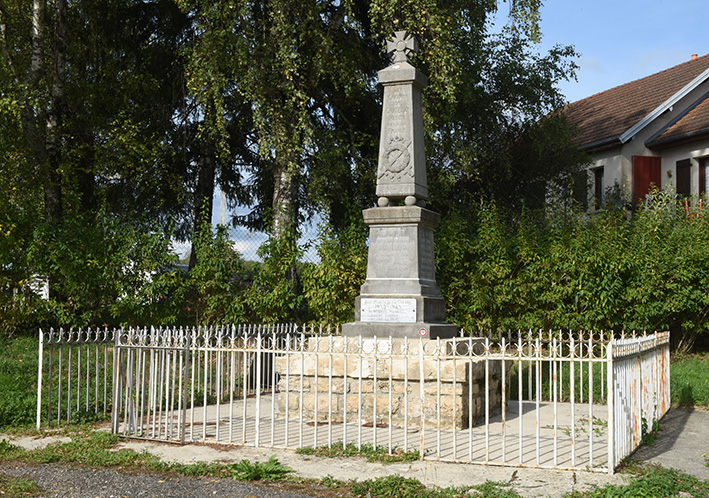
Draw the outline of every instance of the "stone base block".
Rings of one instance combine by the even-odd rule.
[[[434,339],[438,338],[445,339],[456,337],[457,333],[457,328],[454,324],[421,322],[415,323],[387,323],[365,322],[354,322],[342,325],[342,334],[349,337],[356,336],[386,338],[390,337],[395,338],[401,338],[405,337],[414,338]]]
[[[504,364],[507,397],[509,395],[511,362],[478,358],[454,355],[453,341],[442,341],[442,347],[428,351],[431,342],[408,341],[406,349],[402,339],[383,340],[374,345],[362,342],[362,350],[355,349],[351,339],[339,337],[324,342],[329,345],[325,351],[318,350],[318,344],[308,344],[308,351],[276,358],[275,366],[279,377],[276,410],[279,415],[318,421],[372,423],[399,426],[438,426],[461,429],[484,422],[487,398],[490,417],[500,413],[502,404],[502,378]],[[486,371],[488,376],[486,389]]]

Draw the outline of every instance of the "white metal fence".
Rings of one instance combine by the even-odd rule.
[[[636,337],[625,337],[612,341],[609,346],[611,359],[609,368],[612,372],[609,388],[610,393],[608,407],[610,426],[614,427],[614,437],[609,440],[609,454],[614,455],[612,460],[615,466],[638,447],[646,431],[652,430],[654,424],[669,410],[671,402],[670,387],[669,331]]]
[[[47,334],[40,330],[39,351],[37,411],[37,428],[39,429],[42,421],[48,425],[55,423],[70,423],[105,416],[110,412],[113,376],[109,373],[115,364],[113,360],[115,331],[101,328],[80,330],[50,330]]]
[[[205,441],[287,448],[344,444],[381,446],[386,451],[418,451],[423,459],[515,466],[589,470],[609,472],[638,446],[644,432],[669,409],[669,333],[615,338],[603,333],[513,333],[495,337],[437,340],[351,337],[305,333],[294,326],[234,326],[214,328],[124,329],[113,332],[59,332],[41,336],[37,424],[68,420],[74,412],[111,412],[112,430],[125,436],[170,441]]]

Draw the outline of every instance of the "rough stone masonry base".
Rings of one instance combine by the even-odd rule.
[[[306,420],[330,421],[336,423],[349,422],[368,424],[388,425],[390,414],[389,398],[391,393],[391,423],[395,426],[420,426],[422,413],[425,426],[437,426],[440,417],[441,427],[462,429],[469,426],[471,414],[473,425],[485,422],[485,397],[489,396],[489,416],[500,413],[502,402],[502,360],[487,360],[488,391],[485,390],[486,359],[482,358],[460,357],[430,353],[426,347],[422,368],[419,347],[428,341],[409,341],[407,354],[365,353],[364,348],[354,348],[348,338],[335,337],[326,350],[317,351],[317,344],[310,342],[305,352],[276,358],[276,370],[279,376],[276,410],[279,415]],[[403,351],[402,339],[383,340],[369,346],[373,350]],[[509,398],[510,373],[511,362],[507,361],[505,374],[506,392]],[[440,340],[443,353],[451,349],[452,341]],[[423,396],[421,390],[423,371]],[[313,338],[309,342],[323,339]]]

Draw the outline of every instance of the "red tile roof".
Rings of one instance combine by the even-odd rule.
[[[665,143],[702,134],[703,135],[709,133],[709,99],[704,99],[695,107],[673,124],[659,136],[652,141],[651,146]]]
[[[580,134],[577,139],[580,147],[586,148],[618,137],[645,117],[702,73],[709,68],[709,54],[654,74],[611,89],[570,104],[565,111],[569,123],[579,128]]]

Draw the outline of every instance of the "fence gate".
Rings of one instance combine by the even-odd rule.
[[[116,334],[114,369],[114,389],[113,396],[112,429],[114,433],[158,440],[178,440],[184,443],[185,437],[186,392],[189,367],[190,334],[178,329],[166,330],[145,329],[141,331],[130,329]]]

